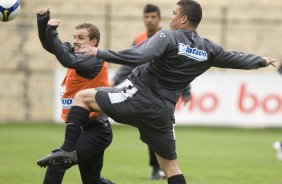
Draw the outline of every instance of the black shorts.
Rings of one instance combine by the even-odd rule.
[[[82,179],[82,183],[89,183],[93,184],[96,183],[100,183],[101,172],[103,165],[104,151],[110,144],[112,140],[112,133],[111,126],[107,119],[100,115],[99,118],[101,119],[90,120],[86,123],[82,133],[79,138],[75,149],[77,153],[78,159],[78,165]],[[48,166],[47,170],[45,175],[43,184],[61,184],[66,170],[70,168],[73,165],[57,165],[55,166]]]
[[[90,120],[86,123],[86,127],[83,127],[83,130],[80,136],[76,145],[76,149],[78,158],[78,163],[88,162],[92,159],[98,155],[102,152],[111,144],[113,135],[112,136],[112,131],[111,126],[106,116],[105,115],[101,115],[97,117],[101,119],[101,121],[97,121],[97,118],[94,120]]]
[[[154,93],[149,90],[147,91],[142,91],[142,92],[135,87],[131,85],[120,89],[114,88],[97,88],[98,92],[96,94],[96,101],[99,106],[103,112],[117,122],[134,126],[138,128],[140,133],[140,139],[151,147],[157,154],[166,159],[173,160],[177,158],[176,151],[175,139],[174,134],[174,104],[156,96]]]

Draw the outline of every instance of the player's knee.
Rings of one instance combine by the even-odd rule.
[[[74,100],[74,103],[77,105],[86,105],[93,102],[95,99],[95,97],[96,93],[94,89],[85,89],[87,90],[78,91],[80,92],[76,93]]]
[[[86,91],[85,93],[84,90],[77,92],[74,98],[74,102],[75,104],[79,104],[84,101],[85,101],[85,99],[87,95]]]

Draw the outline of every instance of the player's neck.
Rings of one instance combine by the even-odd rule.
[[[181,24],[178,29],[179,30],[183,30],[192,31],[196,31],[197,28],[191,26],[187,24]]]
[[[147,36],[150,37],[152,36],[162,28],[158,27],[157,29],[147,30]]]

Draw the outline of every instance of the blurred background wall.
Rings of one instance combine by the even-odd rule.
[[[134,37],[140,32],[144,30],[142,19],[142,14],[143,8],[146,3],[152,3],[160,6],[162,13],[162,28],[168,28],[169,17],[177,1],[173,0],[156,0],[152,1],[144,0],[120,0],[110,1],[102,0],[98,1],[72,0],[67,1],[49,0],[21,0],[21,11],[16,19],[11,22],[5,23],[0,23],[0,95],[0,122],[40,121],[41,122],[52,121],[53,115],[54,70],[60,66],[54,57],[46,52],[41,46],[37,35],[36,18],[35,14],[37,9],[47,7],[51,9],[52,17],[62,18],[62,22],[59,28],[59,35],[62,41],[72,41],[73,30],[74,26],[82,22],[90,22],[95,24],[99,27],[102,35],[100,48],[109,48],[113,50],[118,50],[126,48],[131,45]],[[199,0],[203,8],[203,20],[198,29],[199,34],[216,42],[228,49],[256,53],[263,56],[267,56],[282,59],[281,45],[282,41],[282,0],[247,0],[241,1],[219,0]],[[274,68],[262,71],[265,72],[276,72]],[[114,64],[109,67],[116,67]]]

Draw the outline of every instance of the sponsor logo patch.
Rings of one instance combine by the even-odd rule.
[[[195,60],[200,61],[206,61],[208,58],[208,53],[206,51],[197,49],[198,48],[192,48],[188,45],[182,44],[184,43],[179,43],[178,48],[178,54],[181,55],[186,56]]]
[[[72,105],[73,101],[73,99],[71,98],[61,98],[62,108],[66,109],[70,109]]]

